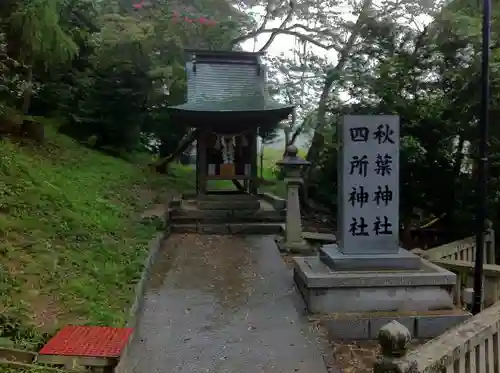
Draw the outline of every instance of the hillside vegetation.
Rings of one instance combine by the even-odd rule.
[[[161,225],[158,221],[141,219],[141,213],[151,204],[160,203],[176,189],[185,191],[191,187],[191,171],[174,167],[165,177],[154,174],[146,167],[115,158],[87,148],[69,138],[49,130],[45,144],[40,146],[21,145],[8,139],[0,140],[0,302],[3,321],[0,331],[0,342],[11,345],[13,339],[20,343],[36,342],[36,333],[25,334],[31,325],[38,331],[52,332],[60,326],[70,323],[98,324],[119,326],[125,324],[125,314],[141,271],[148,243]]]

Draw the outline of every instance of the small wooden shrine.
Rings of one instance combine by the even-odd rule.
[[[257,154],[257,135],[273,128],[282,120],[287,118],[293,110],[293,105],[283,105],[270,100],[267,90],[265,68],[261,61],[262,53],[187,50],[188,58],[185,66],[187,77],[187,102],[181,105],[167,107],[172,119],[178,123],[195,129],[197,163],[197,194],[207,194],[207,180],[231,180],[242,187],[246,193],[256,194],[258,189]]]

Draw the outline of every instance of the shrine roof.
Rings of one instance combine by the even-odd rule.
[[[265,100],[254,97],[240,97],[242,96],[226,99],[200,100],[193,102],[189,102],[179,105],[167,107],[169,111],[182,111],[205,112],[264,112],[269,111],[284,110],[290,113],[295,106],[282,104],[269,100]]]
[[[266,78],[266,68],[261,63],[260,58],[264,53],[229,51],[209,51],[187,50],[187,54],[192,58],[186,62],[185,70],[187,77],[187,103],[166,108],[171,114],[192,119],[202,114],[214,116],[222,120],[235,117],[239,113],[247,113],[255,120],[270,121],[268,122],[284,120],[292,111],[294,106],[277,103],[269,97]]]
[[[196,60],[201,62],[206,61],[211,61],[215,60],[220,61],[244,61],[254,63],[260,63],[260,57],[264,56],[266,52],[258,52],[236,51],[218,51],[210,50],[188,49],[184,50],[188,58],[195,56]]]

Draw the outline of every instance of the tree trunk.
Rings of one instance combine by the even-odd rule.
[[[193,130],[185,135],[181,140],[177,149],[172,153],[167,156],[162,158],[152,166],[160,173],[166,173],[168,168],[169,163],[171,162],[189,148],[196,139],[198,132],[197,130]]]
[[[317,163],[324,140],[322,132],[326,123],[326,109],[331,88],[337,76],[344,68],[353,48],[360,31],[364,24],[365,18],[372,5],[372,0],[364,0],[360,13],[345,46],[341,50],[338,62],[335,67],[329,70],[326,74],[325,81],[318,105],[317,114],[317,123],[311,144],[306,157],[307,161],[311,162],[311,166]],[[309,174],[313,167],[309,167],[305,180]]]
[[[33,68],[32,64],[28,66],[27,75],[27,83],[25,88],[23,92],[23,99],[22,110],[23,118],[21,128],[21,135],[41,143],[44,141],[44,128],[42,124],[26,117],[28,115],[31,103],[32,92],[33,74]]]
[[[446,207],[444,212],[445,216],[443,220],[444,220],[446,229],[447,232],[454,229],[455,224],[456,198],[457,190],[456,192],[455,182],[459,177],[461,170],[464,157],[463,151],[465,140],[464,135],[460,133],[455,155],[454,156],[453,173],[453,177],[451,180],[452,185],[450,185],[449,191],[447,194],[447,200]]]

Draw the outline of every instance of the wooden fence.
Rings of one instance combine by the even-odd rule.
[[[381,328],[379,334],[379,341],[381,348],[381,353],[374,367],[374,373],[500,373],[499,357],[500,335],[500,301],[496,304],[461,324],[449,330],[440,336],[409,352],[408,347],[411,340],[411,335],[407,328],[395,320]]]
[[[407,328],[394,320],[382,328],[379,333],[379,342],[381,346],[381,354],[374,366],[374,373],[500,373],[500,266],[495,264],[495,255],[494,232],[490,225],[485,234],[485,251],[483,271],[484,289],[484,305],[488,308],[461,324],[449,330],[440,336],[411,351],[407,350],[412,337]],[[413,250],[428,260],[457,274],[457,284],[455,294],[455,299],[458,306],[462,305],[464,288],[471,287],[474,273],[474,262],[476,251],[473,237],[454,242],[425,251],[419,250]]]
[[[474,271],[474,263],[476,252],[475,239],[471,237],[424,251],[417,249],[412,251],[428,260],[456,274],[457,276],[457,284],[455,288],[455,304],[460,307],[464,305],[464,290],[473,287]],[[488,307],[500,300],[500,265],[495,265],[495,248],[494,231],[490,226],[485,233],[485,241],[483,275],[484,294],[483,298],[484,306]]]
[[[450,260],[471,262],[475,262],[476,249],[474,236],[462,240],[456,241],[427,250],[423,252],[425,258],[429,260]],[[483,260],[485,264],[495,264],[495,248],[494,231],[490,225],[485,232],[485,248],[483,252]]]

